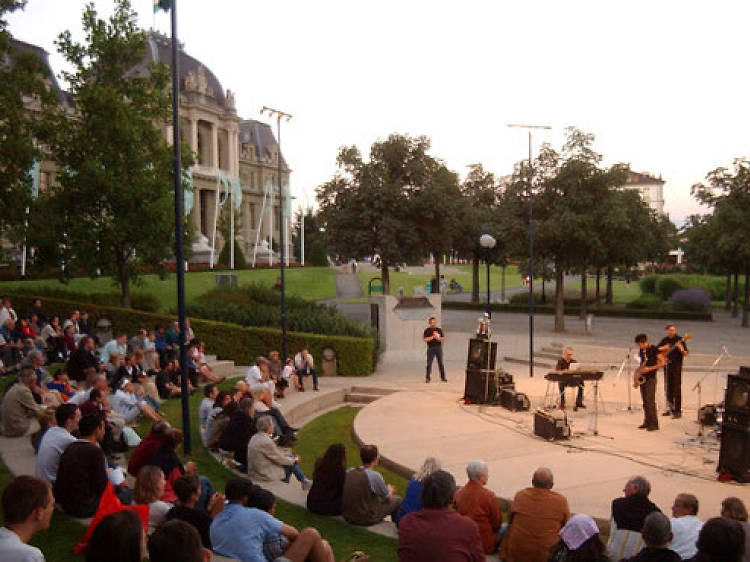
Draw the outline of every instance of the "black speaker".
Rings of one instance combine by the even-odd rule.
[[[534,434],[548,440],[555,440],[568,439],[571,434],[570,426],[568,425],[567,420],[564,416],[560,417],[554,416],[542,410],[536,410],[534,413]]]
[[[503,385],[514,385],[513,379],[513,375],[510,373],[502,370],[498,370],[496,374],[496,378],[498,386]]]
[[[497,400],[502,407],[514,411],[526,411],[530,409],[530,402],[528,396],[511,388],[504,388],[498,392]]]
[[[750,413],[750,378],[742,375],[728,375],[728,383],[725,398],[725,407],[727,412],[735,412]]]
[[[713,404],[707,404],[699,409],[698,414],[698,421],[701,425],[706,426],[712,426],[716,424],[717,420],[717,407]]]
[[[472,369],[467,369],[466,371],[464,399],[466,403],[473,403],[477,404],[490,403],[494,402],[497,392],[497,386],[493,372],[487,372],[486,370]],[[485,388],[487,391],[487,399],[485,402]]]
[[[484,339],[473,338],[469,340],[467,359],[467,369],[482,369],[494,371],[495,367],[497,350],[497,342],[490,342]],[[488,359],[488,351],[489,353],[489,362]]]
[[[733,478],[739,482],[743,483],[750,482],[750,428],[743,426],[725,422],[722,426],[721,444],[717,471],[724,471],[730,473]]]

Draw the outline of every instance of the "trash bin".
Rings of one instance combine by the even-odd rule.
[[[95,327],[95,336],[97,341],[102,345],[109,341],[113,339],[112,324],[108,318],[102,317],[97,320]]]
[[[334,349],[330,347],[326,347],[321,350],[321,372],[322,376],[337,376],[337,361]]]
[[[585,319],[585,333],[590,335],[593,331],[594,327],[594,319],[595,317],[593,313],[587,313]]]

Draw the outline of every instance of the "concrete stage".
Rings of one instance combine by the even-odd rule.
[[[633,391],[632,400],[636,410],[625,409],[628,378],[616,379],[616,373],[606,372],[599,386],[606,401],[598,419],[598,437],[591,434],[593,404],[592,383],[586,382],[586,410],[568,411],[568,418],[573,434],[570,440],[549,442],[533,435],[533,408],[542,405],[546,382],[538,377],[516,379],[516,388],[532,397],[532,411],[511,412],[503,408],[473,405],[467,406],[462,403],[463,378],[454,377],[449,384],[433,383],[395,393],[367,405],[355,418],[354,430],[361,441],[378,444],[382,457],[416,470],[427,456],[437,456],[461,485],[466,482],[465,466],[471,459],[481,459],[489,463],[489,486],[499,497],[511,499],[518,490],[530,485],[532,471],[539,466],[551,467],[555,477],[555,490],[567,496],[572,511],[609,519],[611,499],[619,496],[628,477],[638,474],[646,476],[652,484],[651,499],[669,516],[674,497],[681,492],[694,493],[700,500],[699,516],[703,519],[719,515],[721,499],[736,495],[750,506],[750,486],[733,483],[719,483],[715,477],[720,444],[709,427],[702,443],[694,439],[698,431],[695,408],[688,403],[680,420],[659,416],[661,430],[653,432],[635,429],[642,421],[639,391]],[[567,397],[569,405],[575,402],[570,388]]]

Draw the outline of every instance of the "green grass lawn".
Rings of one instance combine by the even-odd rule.
[[[285,280],[289,294],[312,300],[335,298],[334,271],[327,267],[306,267],[304,268],[290,268],[285,271]],[[66,285],[62,285],[57,279],[26,281],[10,281],[0,283],[0,293],[18,286],[31,287],[43,286],[50,287],[69,287],[72,291],[91,292],[120,292],[110,277],[73,279]],[[162,313],[176,309],[176,275],[170,274],[162,280],[156,275],[146,275],[142,277],[142,284],[131,289],[136,292],[146,292],[154,294],[160,300]],[[215,288],[215,276],[217,272],[188,272],[185,277],[185,293],[187,303],[209,290]],[[234,271],[240,285],[255,282],[273,285],[279,274],[278,269],[249,269]]]

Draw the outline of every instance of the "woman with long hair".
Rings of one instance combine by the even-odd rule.
[[[436,471],[441,469],[441,464],[439,460],[434,457],[427,457],[419,471],[412,476],[407,486],[405,494],[394,522],[397,526],[401,518],[407,514],[413,512],[418,511],[423,508],[422,499],[422,485],[425,478]]]
[[[136,504],[149,505],[149,526],[148,533],[151,534],[160,525],[166,520],[167,513],[172,507],[170,504],[160,500],[164,492],[166,481],[163,471],[158,466],[150,465],[144,465],[138,472],[134,488],[133,501]]]
[[[341,504],[344,482],[346,474],[346,451],[343,444],[337,443],[329,446],[323,457],[317,459],[315,463],[312,486],[307,497],[307,506],[310,512],[322,515],[341,515]]]

